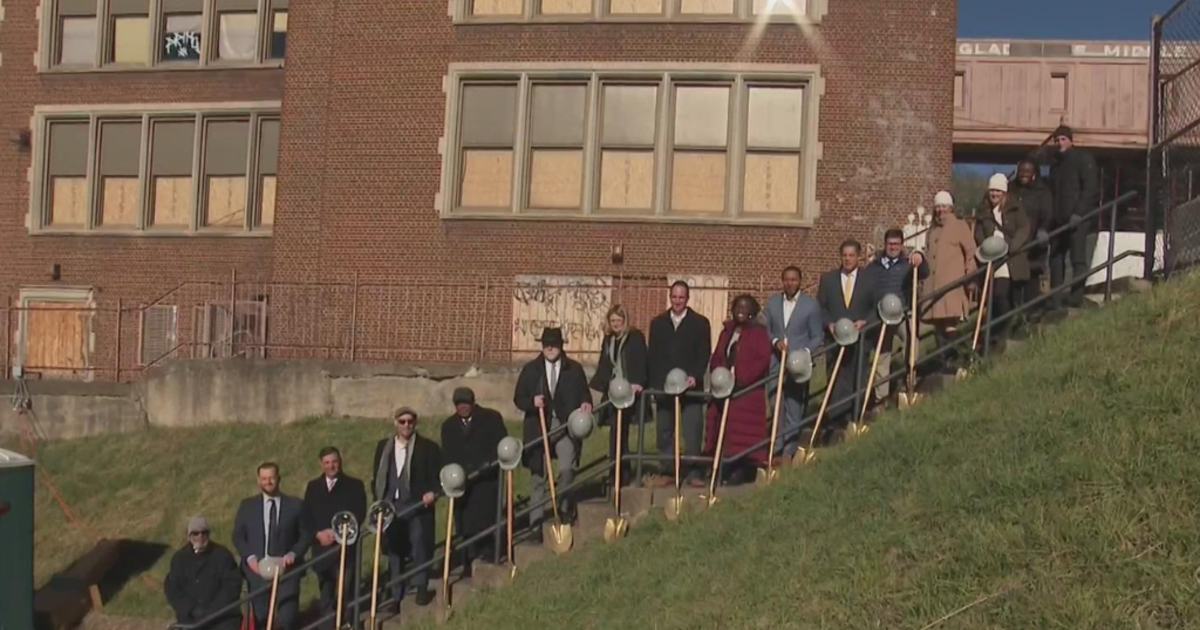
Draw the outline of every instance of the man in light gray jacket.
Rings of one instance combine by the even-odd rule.
[[[782,271],[782,291],[771,296],[767,301],[765,310],[766,326],[774,348],[770,374],[777,378],[778,370],[783,369],[780,356],[807,347],[813,354],[821,347],[824,337],[821,310],[816,300],[800,292],[801,272],[797,266],[789,266]],[[785,456],[789,458],[795,455],[799,445],[799,428],[805,414],[809,392],[809,383],[796,384],[785,374],[779,433],[785,437],[776,441],[776,451],[771,457]],[[774,410],[775,382],[769,383],[770,409]]]

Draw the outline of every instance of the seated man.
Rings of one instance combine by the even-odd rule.
[[[199,515],[188,520],[187,531],[188,542],[173,555],[164,586],[166,597],[175,612],[179,624],[194,624],[228,606],[236,604],[241,593],[241,579],[236,561],[228,550],[210,540],[210,532],[206,519]],[[241,623],[240,607],[234,606],[230,610],[205,625],[202,630],[237,630]]]

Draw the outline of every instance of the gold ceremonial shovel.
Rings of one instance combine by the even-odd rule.
[[[679,395],[675,395],[674,404],[674,469],[675,493],[673,497],[669,498],[665,510],[666,518],[671,521],[679,520],[684,508],[684,499],[682,493],[681,464],[681,403]]]
[[[550,535],[546,540],[546,545],[556,554],[561,555],[569,551],[573,545],[573,532],[570,524],[562,522],[558,507],[558,499],[547,428],[544,408],[539,408],[538,412],[542,437],[545,463],[545,473],[549,488],[554,521],[549,527]],[[563,465],[570,465],[569,461]]]
[[[884,324],[881,328],[878,341],[876,345],[875,352],[867,382],[865,397],[858,420],[850,422],[847,427],[847,436],[852,437],[859,437],[865,434],[869,429],[865,421],[865,417],[871,394],[873,390],[876,377],[876,372],[885,338],[888,325]]]
[[[511,567],[510,575],[510,579],[514,579],[517,573],[517,566],[515,562],[514,551],[514,517],[513,494],[513,470],[506,470],[506,506],[507,516],[506,520],[507,538],[507,555],[509,563]]]
[[[714,396],[720,388],[724,401],[719,424],[717,441],[714,453],[708,493],[707,497],[701,497],[707,499],[707,506],[712,507],[718,501],[716,492],[721,460],[726,432],[729,408],[732,397],[732,391],[735,384],[734,369],[728,369],[727,382],[720,385],[716,383],[727,379],[717,376],[717,370],[713,371],[711,378]]]
[[[356,518],[352,513],[343,511],[334,515],[331,522],[336,541],[340,547],[340,562],[338,568],[335,625],[335,630],[342,630],[342,623],[344,607],[346,558],[347,554],[347,546],[357,541],[359,525]]]
[[[787,350],[786,347],[780,351],[779,372],[775,394],[775,400],[769,449],[767,456],[767,468],[758,470],[756,476],[756,485],[767,486],[778,477],[778,472],[774,467],[775,447],[781,408]]]
[[[920,397],[916,390],[916,365],[919,348],[919,326],[917,315],[918,292],[917,287],[919,281],[918,276],[919,268],[914,267],[913,272],[912,307],[910,318],[911,322],[910,327],[908,355],[908,373],[906,379],[906,385],[907,391],[898,393],[898,407],[904,409],[917,403]]]
[[[605,525],[604,537],[605,543],[612,543],[627,534],[629,524],[627,519],[623,518],[620,511],[621,491],[622,445],[623,410],[618,408],[616,418],[615,468],[613,491],[614,495],[614,517],[608,518]]]
[[[975,328],[971,348],[972,359],[977,351],[987,307],[989,293],[992,289],[993,269],[994,263],[989,261],[986,268],[984,285],[981,293]],[[956,372],[956,380],[962,380],[968,378],[972,372],[965,368],[959,368]]]
[[[793,466],[806,464],[812,461],[816,456],[815,444],[821,424],[827,411],[829,402],[844,358],[846,347],[842,346],[839,351],[834,368],[829,379],[810,439],[808,446],[799,448],[792,461]]]
[[[448,614],[452,604],[452,600],[449,576],[451,560],[451,546],[453,534],[455,496],[449,496],[449,503],[447,513],[447,519],[444,552],[442,578],[442,603]]]

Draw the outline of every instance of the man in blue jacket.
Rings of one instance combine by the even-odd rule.
[[[820,308],[816,300],[800,292],[802,273],[797,266],[787,266],[782,273],[782,291],[769,297],[764,312],[767,323],[767,330],[775,350],[772,358],[770,374],[775,378],[783,367],[780,358],[794,351],[806,348],[814,353],[821,347],[824,335]],[[798,449],[800,436],[800,426],[805,414],[809,393],[809,383],[797,384],[785,375],[782,393],[783,397],[779,433],[785,437],[776,440],[776,451],[771,457],[793,457]],[[771,409],[775,409],[775,389],[773,380],[769,392]]]

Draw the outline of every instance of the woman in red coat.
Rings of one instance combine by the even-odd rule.
[[[733,370],[735,377],[735,393],[766,377],[773,352],[767,330],[756,320],[760,310],[758,302],[749,294],[736,297],[732,307],[732,319],[725,322],[710,363],[710,368],[725,367]],[[730,400],[726,432],[722,455],[727,456],[741,452],[766,439],[768,435],[766,420],[766,395],[761,387]],[[766,450],[765,445],[749,454],[739,465],[726,466],[732,484],[753,480],[754,466],[765,464]],[[713,400],[707,415],[705,453],[711,455],[715,452],[724,400]]]

